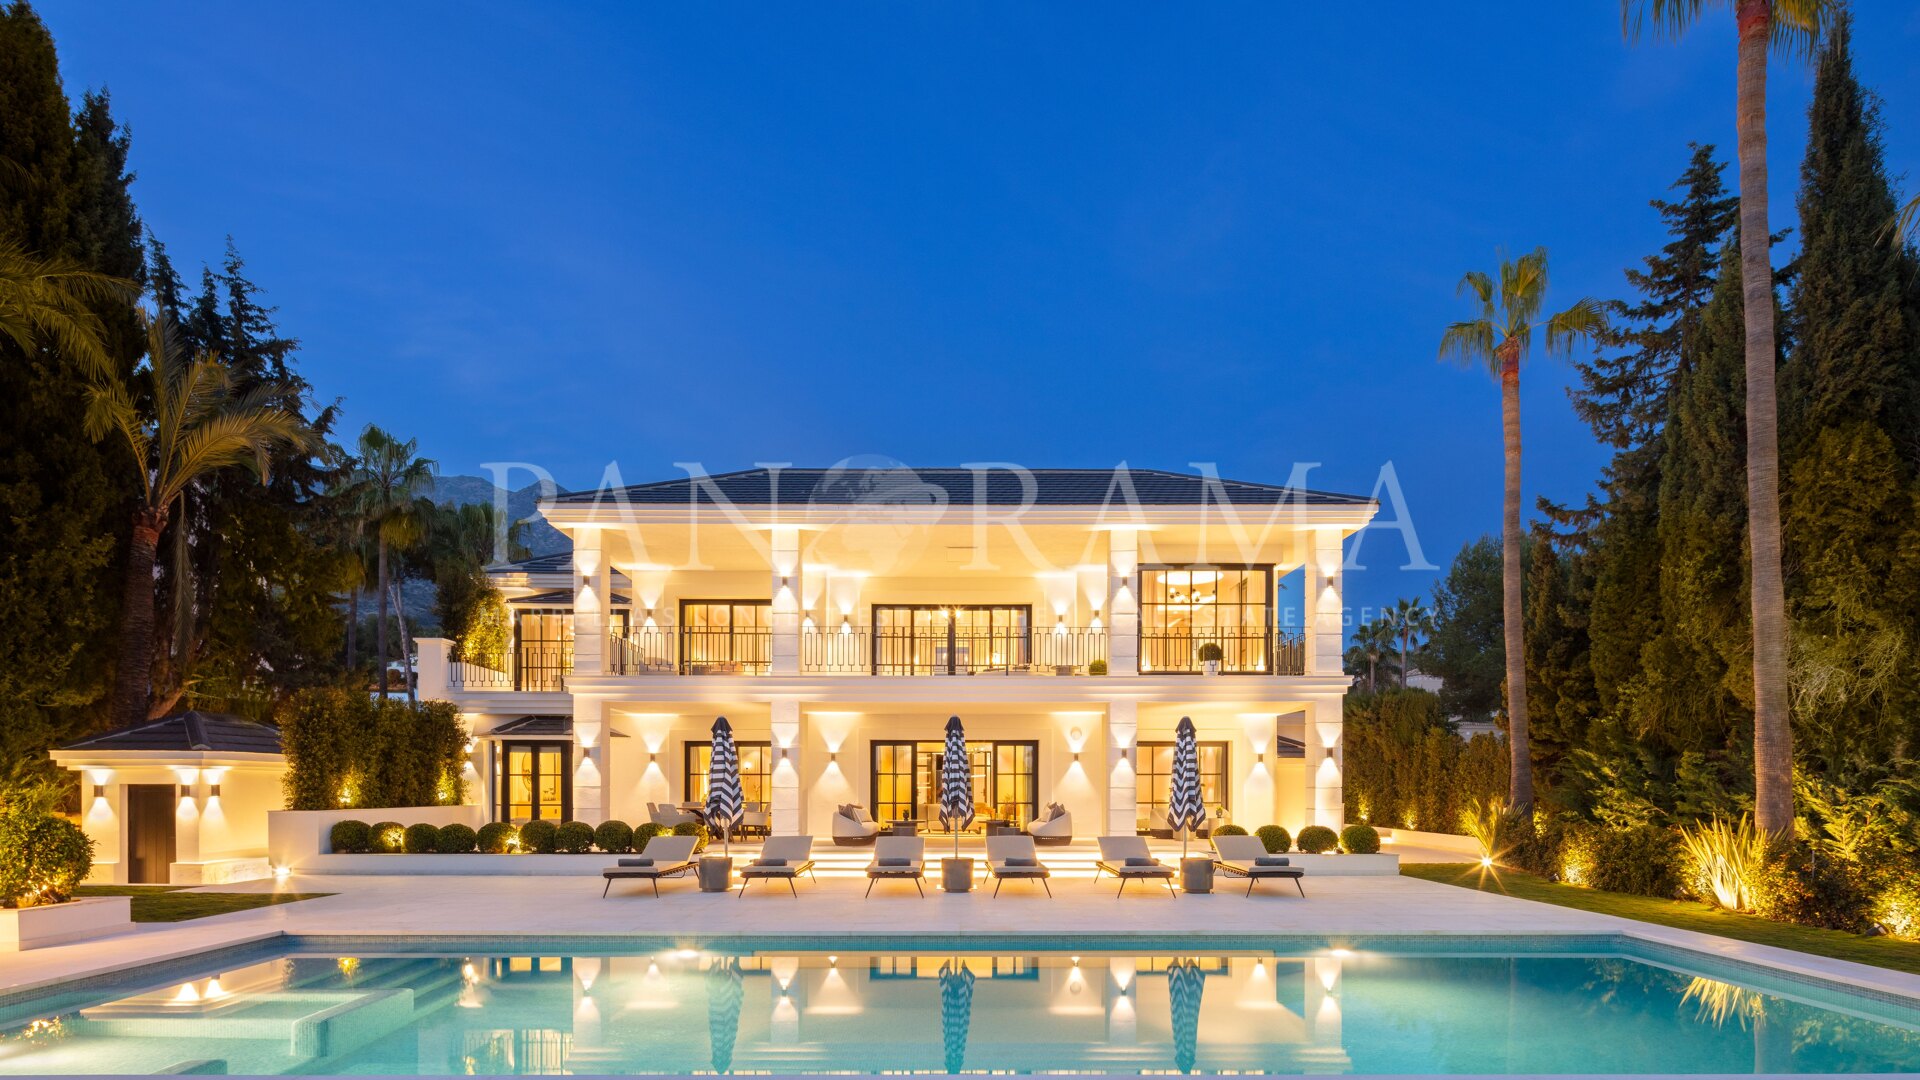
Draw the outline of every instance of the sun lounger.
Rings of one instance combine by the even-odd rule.
[[[643,879],[652,883],[655,896],[659,895],[658,883],[660,879],[685,874],[693,868],[691,860],[697,840],[694,836],[661,836],[651,838],[640,856],[620,859],[615,866],[602,871],[607,884],[603,889],[603,898],[608,894],[612,881],[620,879]]]
[[[769,838],[763,845],[760,856],[741,870],[742,884],[737,896],[743,896],[748,885],[754,880],[783,879],[788,881],[791,892],[797,897],[794,881],[802,872],[811,876],[815,864],[810,857],[813,836],[778,836]]]
[[[1122,895],[1128,881],[1138,879],[1164,879],[1170,894],[1178,896],[1173,887],[1173,868],[1153,858],[1145,838],[1137,836],[1104,836],[1097,838],[1102,858],[1096,863],[1098,872],[1112,873],[1121,879],[1118,895]]]
[[[1299,867],[1287,865],[1285,857],[1270,856],[1263,843],[1258,837],[1233,835],[1225,836],[1216,835],[1211,839],[1217,853],[1215,864],[1225,874],[1248,878],[1247,896],[1251,894],[1255,885],[1262,879],[1291,879],[1304,898],[1304,889],[1301,883],[1305,871]]]
[[[911,880],[924,899],[924,839],[916,836],[882,836],[877,839],[874,861],[865,870],[870,882],[865,895],[870,896],[874,884],[881,880]]]
[[[1049,869],[1039,862],[1033,837],[1029,835],[1015,834],[986,837],[987,857],[990,871],[997,881],[994,895],[998,895],[1001,885],[1008,879],[1039,880],[1050,898]]]

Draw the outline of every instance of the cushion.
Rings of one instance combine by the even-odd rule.
[[[897,857],[890,857],[878,859],[878,865],[882,867],[908,867],[913,865],[913,860],[909,858]]]
[[[756,861],[753,865],[767,867],[783,867],[787,865],[787,860],[783,858],[763,858]]]
[[[1151,857],[1133,856],[1135,857],[1127,857],[1124,864],[1127,866],[1153,866],[1157,864],[1157,860]]]
[[[655,865],[655,860],[650,857],[634,857],[632,858],[621,858],[617,860],[617,865],[623,867],[650,867]]]
[[[1038,865],[1037,859],[1030,857],[1008,857],[1003,861],[1003,865],[1010,867],[1034,867]]]
[[[1286,857],[1266,856],[1262,856],[1255,859],[1255,866],[1290,866],[1290,859]]]
[[[842,804],[836,807],[836,814],[858,822],[859,818],[854,813],[851,804]]]
[[[864,806],[855,804],[850,806],[854,820],[864,823],[872,822],[874,820],[870,815]]]

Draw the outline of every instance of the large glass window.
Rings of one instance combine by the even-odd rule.
[[[1174,743],[1141,741],[1138,745],[1137,796],[1139,811],[1148,825],[1154,828],[1165,828],[1166,814],[1170,799],[1174,751]],[[1229,757],[1229,744],[1225,742],[1198,742],[1197,747],[1198,768],[1203,802],[1210,814],[1227,806]]]
[[[874,673],[903,675],[964,674],[1025,669],[1031,662],[1030,643],[1031,609],[1027,606],[902,605],[874,606]]]
[[[500,742],[496,756],[496,785],[499,820],[518,822],[533,820],[565,821],[571,817],[569,761],[573,744],[565,742]]]
[[[515,688],[526,691],[559,691],[565,689],[565,676],[570,673],[573,659],[574,631],[573,611],[569,608],[519,610],[515,612]],[[626,634],[629,612],[623,608],[609,612],[609,631],[617,636]]]
[[[771,609],[768,601],[686,601],[681,604],[681,653],[683,670],[693,674],[765,673],[770,662],[771,642]]]
[[[772,762],[770,742],[736,741],[743,802],[760,804],[763,809],[770,803]],[[688,741],[684,748],[686,802],[704,802],[708,793],[708,779],[711,762],[711,741]]]
[[[1210,644],[1219,648],[1221,672],[1264,672],[1270,669],[1273,588],[1271,568],[1188,568],[1154,567],[1141,570],[1140,610],[1141,666],[1144,671],[1200,671]]]
[[[916,820],[929,829],[939,828],[940,767],[945,745],[941,741],[873,742],[873,815],[880,821]],[[974,829],[981,829],[989,817],[1021,827],[1037,814],[1037,741],[968,742],[976,817]]]

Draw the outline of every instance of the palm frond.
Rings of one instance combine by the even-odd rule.
[[[1897,246],[1902,243],[1907,235],[1920,221],[1920,194],[1907,203],[1888,224],[1882,235],[1891,243]]]
[[[1696,22],[1709,0],[1621,0],[1623,34],[1630,41],[1637,41],[1647,32],[1658,38],[1677,39]],[[1718,5],[1728,0],[1710,0]]]
[[[1497,336],[1492,322],[1484,319],[1453,323],[1444,332],[1439,351],[1440,359],[1450,359],[1464,366],[1472,366],[1481,362],[1492,368],[1495,364],[1495,351],[1497,347]]]
[[[34,259],[15,243],[0,241],[0,335],[27,349],[42,345],[73,360],[85,374],[97,378],[109,373],[111,363],[103,344],[104,328],[96,309],[132,303],[138,292],[132,282],[91,271],[66,259]]]
[[[1836,0],[1771,0],[1771,12],[1769,45],[1772,52],[1787,57],[1804,60],[1814,57],[1837,23],[1841,4]]]
[[[1580,300],[1565,310],[1550,317],[1546,325],[1546,348],[1549,355],[1564,355],[1570,352],[1574,341],[1579,338],[1594,336],[1605,329],[1606,323],[1604,304],[1594,298],[1588,297]]]

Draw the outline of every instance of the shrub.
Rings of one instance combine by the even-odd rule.
[[[387,821],[374,824],[371,828],[370,850],[376,853],[388,854],[399,853],[404,850],[405,840],[405,828],[397,822]]]
[[[1870,907],[1870,916],[1886,934],[1905,939],[1920,939],[1920,877],[1908,875],[1886,882],[1873,898]]]
[[[1680,894],[1682,882],[1682,855],[1677,834],[1669,828],[1649,824],[1623,828],[1596,827],[1585,831],[1579,850],[1584,861],[1579,872],[1588,886],[1607,891],[1671,899]]]
[[[1223,658],[1223,651],[1220,645],[1214,642],[1206,642],[1200,646],[1197,655],[1200,662],[1220,662]]]
[[[454,823],[439,828],[436,848],[440,853],[453,854],[469,853],[474,851],[479,837],[473,829],[463,824]]]
[[[550,820],[532,820],[521,826],[519,836],[521,850],[537,853],[552,853],[556,850],[558,827]]]
[[[595,834],[594,827],[581,822],[569,821],[559,826],[556,832],[554,847],[559,852],[576,854],[588,852],[593,845]]]
[[[1297,841],[1300,850],[1307,853],[1320,854],[1333,850],[1338,846],[1339,837],[1331,828],[1314,825],[1303,828],[1298,834]]]
[[[1507,835],[1516,818],[1509,814],[1505,799],[1495,796],[1471,799],[1460,814],[1460,828],[1462,833],[1474,839],[1478,846],[1483,865],[1502,859],[1507,847]]]
[[[1765,859],[1763,838],[1744,814],[1736,824],[1717,817],[1681,831],[1685,884],[1694,895],[1731,911],[1750,911],[1753,907],[1751,891],[1755,872]]]
[[[1871,903],[1854,866],[1832,858],[1817,858],[1805,843],[1789,842],[1770,846],[1750,873],[1749,888],[1754,913],[1771,920],[1840,931],[1859,932],[1869,928]]]
[[[289,809],[376,808],[458,804],[464,796],[467,735],[456,709],[448,702],[374,702],[365,695],[334,688],[312,688],[296,693],[277,713],[286,764],[283,787]]]
[[[371,829],[367,823],[359,820],[342,820],[333,824],[330,831],[330,851],[338,853],[358,853],[368,851],[371,841]]]
[[[438,851],[439,827],[426,823],[417,823],[405,828],[403,835],[403,847],[405,852],[411,854],[432,853]]]
[[[1108,662],[1104,659],[1094,659],[1088,663],[1088,674],[1098,676],[1108,674],[1109,667]]]
[[[515,847],[518,835],[518,829],[510,823],[500,822],[492,822],[482,826],[476,835],[476,843],[481,852],[493,854],[507,853]]]
[[[1350,854],[1370,854],[1379,853],[1381,844],[1379,834],[1372,826],[1365,824],[1352,824],[1345,827],[1340,834],[1341,847]]]
[[[1553,881],[1564,880],[1574,884],[1590,884],[1584,872],[1592,866],[1590,860],[1580,863],[1580,874],[1576,877],[1566,851],[1568,836],[1566,825],[1558,818],[1545,815],[1519,815],[1512,818],[1512,835],[1507,841],[1506,864]]]
[[[636,851],[643,851],[647,842],[656,836],[671,832],[667,827],[657,822],[649,821],[636,826],[633,831],[632,848]]]
[[[634,830],[622,821],[610,819],[594,830],[593,840],[596,847],[603,851],[614,853],[627,852],[633,850]]]
[[[1244,836],[1249,835],[1248,830],[1241,826],[1233,824],[1225,824],[1212,830],[1212,835],[1219,836]]]
[[[50,802],[41,792],[10,794],[5,805],[0,807],[0,903],[7,907],[29,907],[63,902],[71,898],[74,890],[92,869],[93,841],[77,826],[52,812]]]
[[[1292,844],[1292,838],[1288,830],[1280,826],[1271,824],[1259,827],[1255,833],[1270,854],[1278,854],[1290,851]]]
[[[710,838],[710,833],[706,826],[697,822],[684,822],[673,826],[672,834],[678,836],[689,836],[696,837],[695,853],[699,853],[707,848]]]

